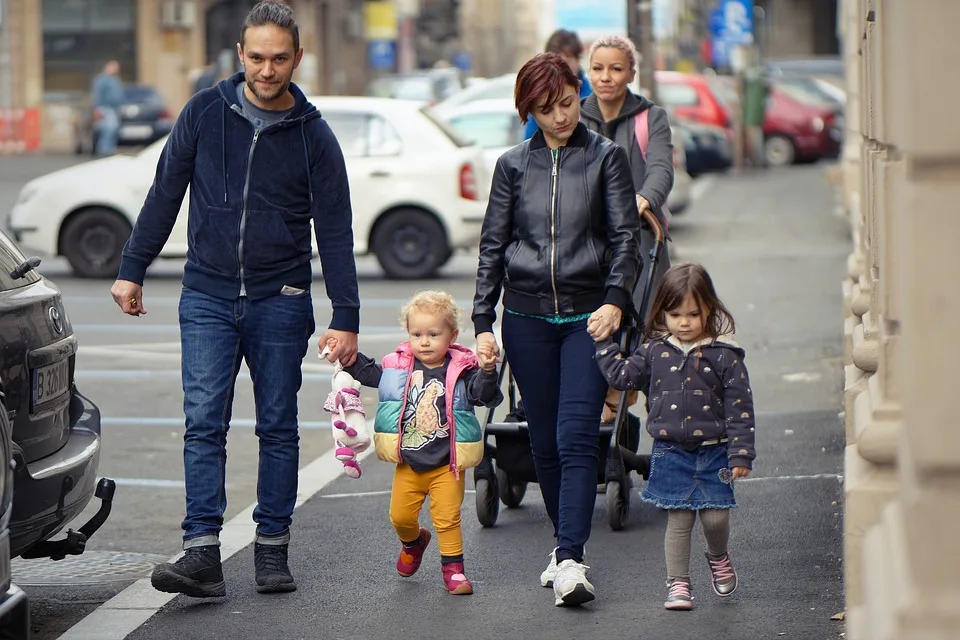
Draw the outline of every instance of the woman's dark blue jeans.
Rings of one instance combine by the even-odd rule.
[[[569,558],[582,563],[584,543],[589,538],[597,490],[600,418],[607,385],[594,359],[594,342],[586,330],[586,320],[557,324],[541,319],[508,313],[503,314],[502,337],[508,362],[516,378],[527,419],[538,483],[557,537],[557,563]]]

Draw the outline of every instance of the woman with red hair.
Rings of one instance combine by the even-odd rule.
[[[584,545],[589,537],[597,486],[600,417],[607,385],[594,360],[594,340],[608,337],[619,328],[623,311],[628,307],[641,262],[638,248],[640,227],[630,166],[625,150],[580,123],[579,79],[562,56],[553,53],[537,55],[521,67],[515,85],[515,102],[522,122],[534,117],[540,129],[531,138],[503,154],[497,163],[481,235],[477,283],[472,316],[479,348],[499,350],[492,330],[503,293],[502,339],[523,400],[537,477],[557,541],[540,584],[554,588],[556,606],[577,605],[594,599],[594,589],[585,576]]]

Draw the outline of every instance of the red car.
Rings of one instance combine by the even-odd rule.
[[[655,71],[658,102],[672,111],[677,119],[691,121],[701,124],[717,126],[726,129],[731,129],[730,109],[704,76],[670,71]]]
[[[772,80],[763,124],[764,144],[764,156],[767,166],[787,166],[799,160],[814,161],[824,158],[836,157],[839,153],[842,139],[843,123],[842,107],[834,103],[829,103],[820,96],[798,85]],[[727,76],[718,76],[716,84],[725,101],[731,104],[735,103],[734,78]]]

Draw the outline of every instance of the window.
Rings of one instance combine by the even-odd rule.
[[[522,142],[522,133],[519,126],[514,126],[519,123],[518,117],[512,113],[477,113],[452,118],[451,123],[460,133],[464,138],[484,148],[492,148],[513,146]]]
[[[42,0],[42,22],[44,57],[44,88],[48,101],[53,96],[76,98],[89,93],[93,79],[109,59],[116,59],[120,63],[122,80],[132,82],[136,76],[136,3],[128,0]]]
[[[400,155],[402,151],[402,141],[392,126],[382,117],[371,114],[363,114],[340,112],[325,109],[322,116],[328,123],[339,141],[345,157],[356,157]]]
[[[685,84],[675,83],[660,83],[657,87],[657,94],[659,99],[664,105],[672,107],[693,107],[699,105],[699,97],[697,91],[694,87]]]
[[[32,270],[20,278],[15,280],[10,276],[11,272],[27,259],[13,242],[4,233],[0,232],[0,290],[5,291],[26,286],[39,281],[41,277],[36,270]]]

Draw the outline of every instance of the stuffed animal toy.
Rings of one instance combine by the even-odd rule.
[[[332,389],[324,404],[324,409],[332,414],[332,427],[333,437],[336,448],[335,455],[343,464],[345,474],[352,478],[359,478],[362,472],[356,456],[370,447],[371,438],[367,427],[364,408],[360,396],[361,384],[342,368],[341,363],[335,363],[332,379]],[[320,355],[325,356],[326,351]]]

